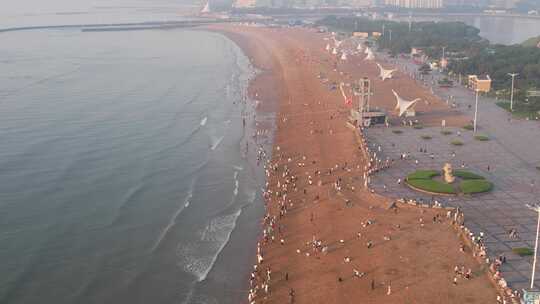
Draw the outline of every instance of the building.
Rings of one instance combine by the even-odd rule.
[[[353,32],[353,37],[361,38],[363,39],[367,39],[369,37],[369,33],[367,32]]]
[[[468,87],[474,91],[478,90],[480,92],[489,92],[491,88],[491,79],[488,74],[484,77],[479,77],[476,75],[469,75],[468,78]]]
[[[385,5],[388,6],[394,7],[413,8],[436,9],[444,7],[443,6],[443,0],[385,0]]]

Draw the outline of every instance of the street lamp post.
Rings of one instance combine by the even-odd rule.
[[[477,128],[477,123],[478,109],[479,91],[478,89],[475,89],[476,93],[475,109],[474,118],[474,131],[476,134]]]
[[[540,206],[533,206],[527,205],[528,208],[537,212],[538,214],[537,226],[536,237],[534,253],[533,264],[532,269],[531,280],[530,289],[532,290],[534,287],[535,272],[537,259],[538,244],[539,240],[540,228]]]
[[[513,106],[514,88],[514,83],[515,77],[519,75],[518,73],[508,73],[508,75],[512,77],[511,90],[510,108],[511,112],[513,111]]]

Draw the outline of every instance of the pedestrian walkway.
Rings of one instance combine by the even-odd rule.
[[[462,208],[465,214],[466,226],[476,233],[484,232],[490,256],[495,258],[501,254],[506,255],[508,263],[503,265],[502,272],[512,288],[524,288],[529,284],[533,258],[522,258],[512,253],[511,248],[524,247],[534,248],[537,214],[524,206],[540,201],[540,170],[536,169],[540,155],[539,130],[537,126],[531,126],[534,122],[504,122],[489,121],[501,114],[493,110],[486,110],[484,131],[489,128],[490,132],[485,132],[492,139],[488,141],[479,141],[474,138],[473,132],[455,128],[445,128],[453,134],[443,135],[440,127],[419,129],[408,127],[383,128],[369,128],[367,135],[372,151],[381,151],[382,159],[390,158],[394,160],[394,165],[372,177],[371,188],[384,195],[397,198],[416,198],[429,202],[434,199],[447,205]],[[484,176],[494,183],[493,192],[471,196],[444,197],[422,194],[410,189],[398,180],[403,180],[407,174],[419,169],[431,169],[440,170],[448,161],[456,169],[466,168]],[[449,143],[456,139],[463,142],[463,146],[454,146]],[[508,232],[514,228],[517,232],[517,237],[511,238]],[[540,271],[537,271],[536,284],[540,288]],[[397,135],[391,131],[398,128],[404,132]],[[405,153],[409,156],[404,160],[400,160],[400,155]],[[519,130],[522,136],[512,135]]]

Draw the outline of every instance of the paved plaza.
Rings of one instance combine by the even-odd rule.
[[[494,183],[494,190],[488,193],[471,196],[435,196],[438,201],[450,206],[461,207],[465,214],[466,226],[476,233],[484,232],[486,236],[486,243],[490,256],[506,255],[508,262],[502,268],[504,276],[513,288],[524,288],[529,284],[532,259],[519,257],[511,252],[511,248],[524,247],[534,248],[537,215],[524,205],[538,202],[540,197],[540,171],[520,156],[520,150],[529,150],[533,145],[539,148],[538,137],[528,145],[525,139],[521,147],[515,147],[510,151],[495,137],[488,141],[479,141],[474,138],[473,132],[454,128],[445,128],[452,131],[452,135],[443,135],[440,128],[415,129],[410,127],[389,128],[378,127],[369,129],[367,136],[372,151],[378,151],[380,147],[382,159],[394,159],[394,165],[372,177],[371,186],[378,192],[387,196],[398,198],[421,198],[428,203],[434,196],[420,193],[410,189],[402,183],[398,185],[398,179],[403,180],[408,173],[420,169],[431,169],[440,170],[447,161],[456,169],[466,168],[471,171],[482,175]],[[512,229],[517,229],[519,237],[512,240],[507,232]],[[449,143],[455,139],[462,141],[464,146],[454,146]],[[540,271],[537,271],[536,283],[540,288]],[[400,155],[404,153],[410,154],[406,160],[400,160]],[[404,132],[400,134],[392,133],[397,128]],[[421,139],[428,134],[432,139]],[[419,152],[421,148],[428,152]]]
[[[505,253],[508,263],[503,265],[502,270],[504,276],[512,288],[519,289],[529,286],[532,267],[532,257],[523,258],[511,252],[511,248],[524,247],[534,248],[537,219],[537,214],[525,205],[540,203],[540,159],[540,123],[536,121],[516,120],[506,111],[497,106],[494,99],[481,96],[479,100],[478,134],[486,135],[491,139],[485,142],[476,140],[472,131],[456,128],[445,128],[453,134],[443,135],[440,127],[417,129],[410,127],[376,127],[368,129],[367,136],[372,151],[379,151],[382,159],[389,158],[395,160],[394,165],[372,177],[370,186],[384,195],[397,198],[421,198],[428,203],[434,198],[446,205],[461,208],[465,212],[466,226],[476,234],[483,231],[490,256],[494,257]],[[446,162],[453,164],[454,169],[461,169],[463,165],[468,170],[482,175],[494,183],[494,189],[488,193],[471,196],[433,196],[420,193],[410,189],[402,183],[398,184],[398,179],[403,180],[409,172],[420,169],[428,169],[441,170]],[[439,88],[434,86],[430,89],[443,100],[447,100],[473,121],[475,96],[473,92],[462,86],[452,88]],[[413,76],[418,67],[408,59],[392,59],[382,56],[387,61],[392,63]],[[429,88],[444,76],[433,71],[431,83],[418,81]],[[540,289],[540,270],[536,270],[535,285]],[[516,228],[519,238],[511,239],[508,232]],[[454,146],[449,143],[456,139],[462,141],[464,146]],[[409,153],[407,160],[399,160],[402,153]],[[394,133],[395,128],[401,130],[401,134]],[[432,139],[421,139],[427,135]],[[419,153],[420,149],[428,151]]]

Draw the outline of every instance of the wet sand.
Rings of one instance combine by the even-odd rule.
[[[422,97],[429,101],[418,105],[418,119],[426,125],[439,125],[441,119],[446,119],[448,125],[462,125],[466,120],[401,72],[394,79],[383,82],[376,79],[378,70],[374,62],[363,61],[363,56],[350,56],[346,63],[338,62],[336,71],[336,59],[324,50],[326,35],[303,29],[276,29],[228,25],[211,27],[228,36],[240,46],[262,72],[250,85],[250,95],[261,102],[261,109],[277,111],[272,159],[268,165],[268,180],[267,215],[262,226],[267,229],[273,221],[273,231],[267,235],[267,242],[261,239],[260,251],[264,260],[257,268],[253,285],[259,287],[253,303],[288,303],[292,300],[290,294],[294,289],[294,303],[491,303],[495,301],[496,293],[484,271],[467,250],[460,251],[461,242],[443,210],[421,208],[400,205],[397,211],[388,209],[390,200],[365,190],[363,178],[368,161],[360,148],[359,139],[345,124],[349,110],[338,90],[333,90],[318,77],[321,73],[332,82],[350,82],[362,76],[370,77],[376,90],[371,104],[391,111],[395,104],[390,88],[398,89],[405,98]],[[472,279],[466,279],[454,273],[454,266],[472,271]],[[318,250],[312,247],[313,240],[320,242]],[[267,281],[269,287],[267,293],[261,288]],[[335,184],[339,179],[341,190],[337,191]],[[361,277],[353,276],[356,269]],[[268,280],[267,269],[271,272]],[[452,283],[457,277],[457,285]]]

